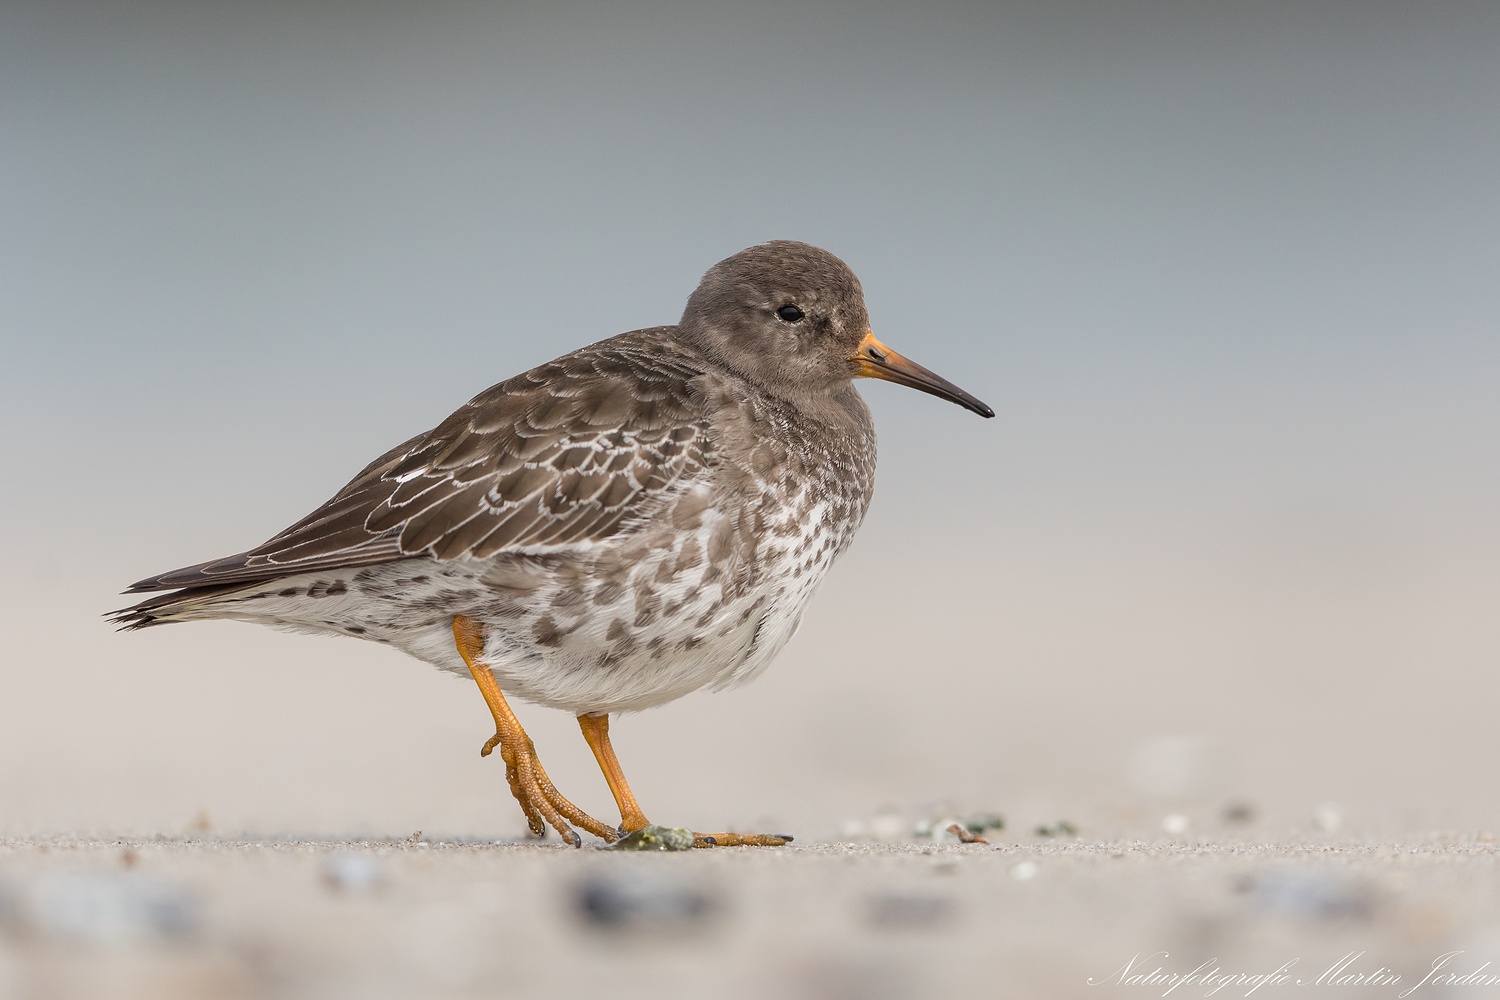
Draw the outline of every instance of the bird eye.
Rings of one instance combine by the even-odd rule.
[[[801,321],[804,317],[804,313],[797,306],[790,304],[786,304],[777,309],[776,314],[782,320],[789,323],[795,323]]]

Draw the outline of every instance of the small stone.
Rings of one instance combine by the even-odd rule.
[[[990,830],[998,831],[1005,828],[1005,820],[1001,814],[992,812],[973,813],[958,820],[969,832],[976,834],[982,834]]]
[[[964,836],[968,835],[968,831],[963,825],[961,820],[953,816],[945,816],[933,821],[917,825],[914,829],[914,834],[939,842],[955,837],[962,841]]]
[[[382,865],[371,855],[349,852],[340,852],[328,857],[322,868],[322,878],[332,889],[348,892],[365,892],[377,888],[383,880]]]
[[[1175,836],[1185,835],[1190,829],[1190,821],[1187,816],[1179,813],[1175,813],[1165,816],[1161,821],[1161,829],[1168,834]]]
[[[1014,865],[1010,870],[1011,877],[1018,881],[1027,881],[1035,878],[1040,869],[1036,862],[1029,860],[1024,860]]]
[[[694,836],[691,831],[680,828],[671,828],[653,824],[624,836],[606,849],[621,851],[679,851],[692,849],[694,845]]]
[[[958,838],[960,842],[968,844],[989,844],[988,840],[982,836],[973,832],[961,823],[955,822],[946,827],[946,832]]]
[[[1324,833],[1336,833],[1343,827],[1345,819],[1344,808],[1337,803],[1329,801],[1319,804],[1314,811],[1313,819],[1316,826]]]
[[[964,842],[973,842],[966,839],[969,834],[982,837],[985,833],[1004,829],[1006,819],[997,812],[979,812],[961,815],[934,809],[911,825],[911,834],[915,839],[941,842],[951,834]],[[951,831],[955,823],[964,830],[964,836]]]
[[[1043,825],[1037,827],[1034,832],[1038,836],[1047,838],[1077,835],[1077,829],[1070,821],[1060,820],[1051,826]]]
[[[1231,824],[1247,824],[1254,821],[1256,814],[1254,806],[1245,802],[1231,802],[1224,807],[1222,816],[1224,821]]]
[[[1254,902],[1264,909],[1289,916],[1329,919],[1362,918],[1369,915],[1372,903],[1369,892],[1362,886],[1339,873],[1316,869],[1296,868],[1276,868],[1255,874],[1244,886]]]
[[[57,874],[41,879],[8,907],[8,921],[19,924],[23,929],[47,937],[99,945],[120,945],[185,936],[197,925],[197,906],[182,892],[134,872],[102,874]]]
[[[696,925],[714,912],[715,906],[709,896],[700,889],[680,883],[640,878],[595,877],[579,885],[575,899],[580,915],[589,925],[612,930],[630,929],[680,932]]]

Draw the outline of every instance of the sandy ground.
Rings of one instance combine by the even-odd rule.
[[[1451,993],[1426,976],[1470,975],[1500,954],[1500,888],[1496,846],[1486,834],[1366,843],[1313,834],[1267,841],[1250,834],[1109,841],[1000,835],[990,844],[921,841],[825,843],[781,849],[632,854],[531,843],[401,840],[9,838],[0,843],[0,997],[280,998],[487,997],[567,995],[838,998],[1327,995],[1352,998]],[[1459,995],[1480,997],[1500,993],[1486,978],[1494,964]],[[1196,969],[1204,979],[1172,984]]]
[[[66,602],[11,588],[19,634],[0,697],[0,998],[150,998],[746,997],[809,998],[1276,996],[1500,996],[1500,984],[1417,985],[1445,954],[1444,977],[1500,966],[1493,716],[1500,634],[1469,632],[1464,655],[1330,617],[1314,636],[1269,613],[1235,660],[1230,626],[1255,617],[1227,598],[1214,617],[1147,600],[1101,576],[1098,602],[1068,612],[1087,628],[1047,616],[1044,600],[910,557],[904,582],[879,572],[880,545],[851,552],[787,654],[755,685],[616,720],[612,731],[638,796],[658,822],[797,834],[793,848],[630,855],[526,842],[498,760],[477,754],[492,727],[474,687],[367,644],[317,640],[226,624],[124,635],[78,625],[78,610],[111,607],[108,592]],[[610,797],[571,717],[523,705],[518,710],[560,788],[594,815],[610,816]],[[918,822],[984,811],[1006,815],[990,845],[920,840]],[[27,635],[72,637],[62,647],[27,656]],[[990,645],[961,639],[1003,617]],[[1477,587],[1464,608],[1495,592]]]

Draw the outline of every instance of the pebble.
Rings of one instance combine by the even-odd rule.
[[[575,891],[575,905],[580,916],[588,925],[609,930],[647,930],[672,933],[679,933],[698,926],[718,909],[709,895],[701,889],[679,882],[639,877],[596,876],[583,881]]]
[[[954,839],[964,842],[989,843],[984,837],[986,832],[1002,830],[1005,824],[1004,816],[991,812],[983,812],[962,816],[944,816],[935,820],[925,819],[918,821],[913,828],[914,836],[921,839],[930,839],[941,842],[946,839]]]
[[[1345,814],[1343,807],[1336,802],[1326,801],[1318,805],[1314,811],[1313,820],[1318,829],[1325,833],[1336,833],[1344,826]]]
[[[375,889],[384,881],[383,865],[375,858],[367,854],[351,852],[338,852],[327,858],[322,867],[322,878],[332,889],[348,892],[365,892]]]
[[[0,912],[0,920],[24,933],[94,945],[120,945],[181,937],[192,931],[198,922],[197,908],[186,894],[159,881],[131,872],[100,874],[62,873],[45,876],[14,896]]]
[[[1247,802],[1231,802],[1224,807],[1222,815],[1224,822],[1231,824],[1247,824],[1253,822],[1256,817],[1256,811],[1253,805]]]
[[[1253,902],[1266,910],[1289,916],[1319,918],[1323,919],[1361,917],[1368,915],[1371,905],[1369,894],[1361,885],[1331,873],[1299,868],[1275,868],[1253,875],[1244,887],[1250,892]]]
[[[1161,821],[1161,829],[1168,834],[1175,836],[1183,836],[1189,831],[1191,824],[1189,819],[1186,815],[1178,813],[1166,815]]]
[[[652,824],[624,836],[605,849],[619,851],[680,851],[694,849],[694,835],[689,829],[673,828]]]
[[[1076,836],[1078,831],[1075,825],[1066,820],[1060,820],[1052,825],[1038,825],[1033,832],[1037,836],[1047,838]]]

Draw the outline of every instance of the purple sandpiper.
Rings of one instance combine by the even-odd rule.
[[[876,453],[872,416],[852,380],[877,377],[931,393],[989,418],[994,411],[969,393],[884,346],[871,332],[860,283],[841,259],[808,244],[780,240],[744,250],[711,267],[689,299],[680,324],[630,332],[592,344],[485,390],[437,426],[377,458],[324,505],[256,549],[140,580],[127,593],[167,591],[111,616],[127,630],[193,620],[236,619],[302,632],[348,635],[391,645],[442,669],[475,677],[497,726],[482,754],[499,746],[512,792],[538,837],[550,826],[576,847],[574,824],[607,841],[649,826],[608,740],[609,714],[658,706],[706,686],[720,688],[753,679],[791,638],[818,583],[851,541],[871,499]],[[594,819],[556,791],[505,695],[574,713],[622,813],[618,829]],[[782,845],[786,834],[695,834],[699,846]]]

